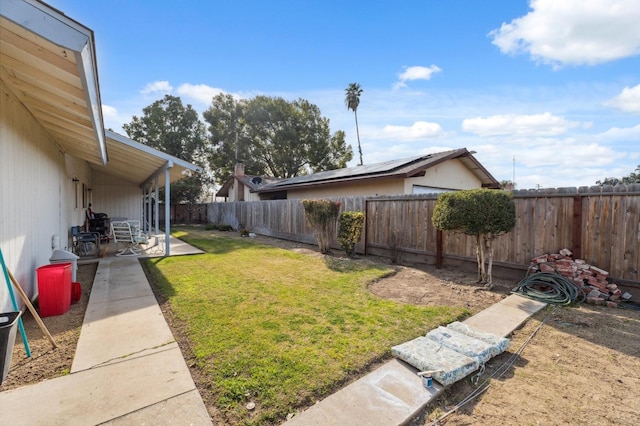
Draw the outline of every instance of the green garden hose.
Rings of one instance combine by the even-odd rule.
[[[524,297],[550,304],[555,304],[568,305],[580,297],[582,302],[586,296],[581,289],[575,284],[561,275],[553,273],[539,272],[541,273],[535,273],[521,280],[517,286],[512,291],[512,293],[518,294]]]

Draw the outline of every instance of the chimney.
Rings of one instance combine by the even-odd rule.
[[[237,177],[244,177],[244,166],[243,162],[239,161],[235,164],[234,169],[234,175]]]

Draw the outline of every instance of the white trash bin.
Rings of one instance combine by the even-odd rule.
[[[76,282],[77,261],[80,257],[73,253],[63,250],[57,249],[53,251],[53,252],[49,260],[51,264],[55,264],[70,263],[72,264],[72,282]]]

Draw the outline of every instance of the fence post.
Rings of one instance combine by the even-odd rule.
[[[572,235],[572,251],[575,258],[581,258],[582,256],[582,212],[582,195],[577,195],[573,197],[573,212]]]
[[[436,269],[440,269],[442,268],[443,260],[443,231],[438,229],[436,232]]]
[[[368,200],[365,198],[364,202],[365,206],[364,205],[365,210],[365,214],[364,233],[364,256],[368,255],[367,254],[367,230],[368,226],[367,225],[369,221]]]

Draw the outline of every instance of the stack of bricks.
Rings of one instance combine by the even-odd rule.
[[[583,291],[586,296],[587,303],[599,305],[606,305],[610,307],[617,307],[617,303],[620,299],[622,295],[622,291],[618,288],[616,284],[612,284],[607,281],[608,276],[608,272],[589,264],[585,260],[579,259],[574,259],[571,251],[565,248],[561,250],[556,254],[545,254],[531,259],[530,271],[535,272],[543,272],[560,274],[572,282]]]

